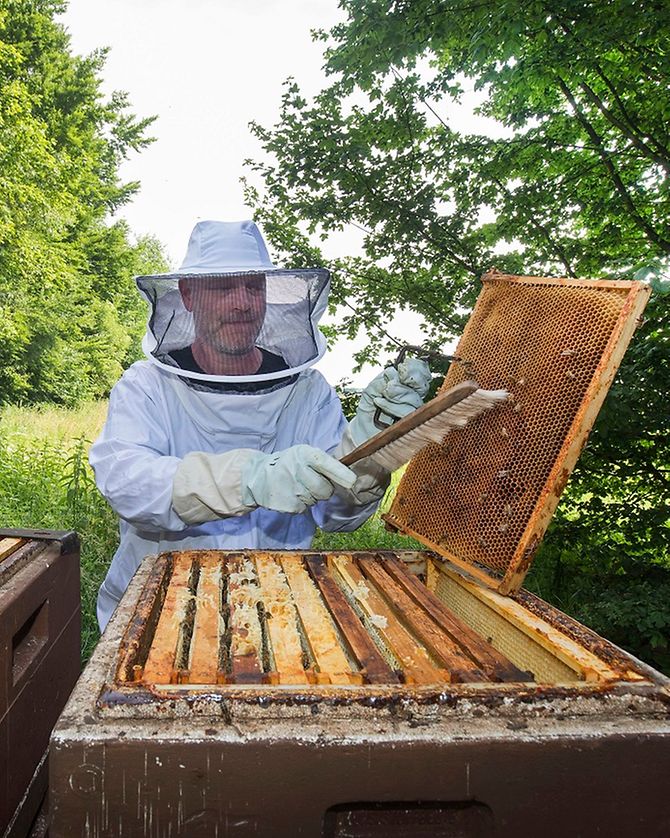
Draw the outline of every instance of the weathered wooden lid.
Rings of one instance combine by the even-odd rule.
[[[448,436],[441,445],[430,445],[411,461],[399,485],[392,506],[384,518],[390,526],[412,536],[504,594],[520,588],[619,365],[651,291],[641,282],[566,279],[512,276],[493,271],[482,277],[482,290],[455,353],[461,360],[452,364],[445,379],[444,389],[471,378],[487,389],[507,389],[510,401]]]

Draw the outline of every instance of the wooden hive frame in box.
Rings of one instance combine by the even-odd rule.
[[[454,615],[392,552],[319,554],[299,552],[266,553],[260,552],[189,551],[162,555],[155,563],[132,622],[124,639],[116,677],[117,686],[134,685],[169,690],[173,684],[184,686],[276,684],[283,685],[435,685],[457,682],[518,682],[531,679]]]
[[[51,836],[61,838],[75,834],[295,836],[479,835],[668,834],[665,779],[670,768],[669,680],[525,590],[517,590],[648,295],[642,285],[492,276],[484,278],[484,288],[457,352],[464,361],[450,369],[447,384],[472,376],[484,387],[509,388],[514,401],[412,460],[386,520],[435,549],[373,552],[191,551],[148,557],[130,583],[51,739]]]

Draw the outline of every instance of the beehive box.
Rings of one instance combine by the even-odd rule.
[[[415,457],[400,485],[386,522],[423,540],[431,550],[353,553],[192,551],[167,553],[146,560],[133,580],[52,737],[52,835],[235,835],[312,836],[519,835],[666,834],[670,827],[665,799],[670,743],[668,680],[519,586],[642,309],[647,292],[640,284],[574,282],[489,275],[447,380],[474,376],[482,386],[511,390],[511,402],[465,430]],[[514,334],[523,334],[523,347],[510,345]],[[531,328],[540,313],[543,328]]]
[[[50,733],[80,673],[80,632],[79,545],[73,533],[27,530],[0,530],[0,834],[20,838],[27,835],[43,802],[47,787],[47,751]]]

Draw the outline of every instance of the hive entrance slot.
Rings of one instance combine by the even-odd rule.
[[[15,686],[31,664],[37,657],[48,641],[48,600],[44,600],[25,621],[12,638],[12,682]]]

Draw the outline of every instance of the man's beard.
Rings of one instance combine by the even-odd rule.
[[[247,321],[236,321],[226,324],[211,335],[210,346],[218,353],[222,355],[235,356],[244,356],[254,350],[256,346],[256,341],[262,325],[256,319]],[[249,335],[236,338],[230,334],[230,326],[244,325],[242,324],[249,323]]]

